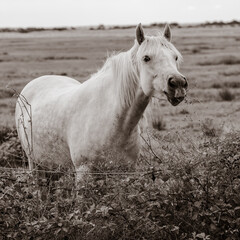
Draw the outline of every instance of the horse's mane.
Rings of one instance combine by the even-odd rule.
[[[131,49],[127,52],[118,54],[111,57],[111,61],[112,69],[117,85],[116,85],[118,93],[119,98],[122,105],[123,106],[130,106],[133,100],[134,100],[136,89],[138,86],[139,80],[139,76],[138,69],[136,61],[136,51],[138,47],[137,45],[134,45],[132,49]]]
[[[96,77],[106,73],[112,71],[113,76],[113,80],[116,84],[116,93],[120,100],[121,106],[130,106],[134,99],[136,90],[138,86],[139,81],[139,77],[138,64],[136,60],[136,56],[139,46],[136,40],[134,46],[130,50],[126,52],[114,53],[109,57],[107,59],[105,63],[101,69],[94,75]],[[158,47],[164,46],[171,51],[173,51],[178,58],[177,62],[178,64],[182,61],[182,57],[178,50],[168,41],[163,37],[161,33],[156,37],[152,37],[146,36],[146,40],[142,44],[141,51],[145,51],[149,54],[155,54]],[[150,44],[147,43],[150,42]]]
[[[138,86],[138,82],[139,76],[138,69],[136,61],[136,53],[138,48],[138,44],[136,42],[133,47],[129,51],[125,52],[115,53],[111,54],[106,61],[103,66],[94,76],[99,76],[107,73],[112,70],[113,80],[115,83],[116,90],[116,94],[119,98],[121,106],[130,106],[135,96],[136,89]]]

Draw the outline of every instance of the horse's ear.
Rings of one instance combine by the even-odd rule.
[[[140,46],[141,44],[145,39],[143,29],[141,23],[139,23],[136,29],[136,37],[139,44]]]
[[[164,30],[163,36],[170,42],[171,40],[171,33],[170,26],[167,24],[166,23]]]

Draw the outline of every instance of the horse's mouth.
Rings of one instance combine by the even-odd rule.
[[[165,90],[164,93],[167,97],[168,101],[174,106],[176,106],[181,102],[184,100],[184,96],[180,97],[176,97],[178,98],[169,95]]]

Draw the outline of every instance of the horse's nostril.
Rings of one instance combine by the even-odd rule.
[[[185,90],[188,86],[188,83],[186,77],[185,77],[181,75],[180,76],[178,75],[179,76],[170,75],[168,78],[168,86],[171,88],[175,89],[180,88],[185,88]]]
[[[173,77],[169,77],[168,81],[168,85],[173,88],[177,87],[177,84]]]

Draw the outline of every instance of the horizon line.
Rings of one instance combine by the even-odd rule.
[[[131,27],[139,25],[137,24],[139,23],[119,24],[109,24],[99,23],[99,24],[79,25],[58,25],[46,26],[40,25],[30,26],[32,25],[26,26],[0,26],[0,29],[18,29],[37,28],[47,29],[60,28],[77,28],[96,27],[100,26],[113,27],[118,27],[116,26],[123,27]],[[216,20],[208,21],[210,20],[203,21],[183,22],[174,21],[156,22],[146,23],[142,23],[143,26],[150,26],[155,24],[158,25],[163,25],[167,23],[171,25],[177,25],[181,26],[194,25],[209,24],[218,23],[229,24],[233,22],[239,23],[240,25],[240,19],[238,20],[235,18],[231,20]]]

